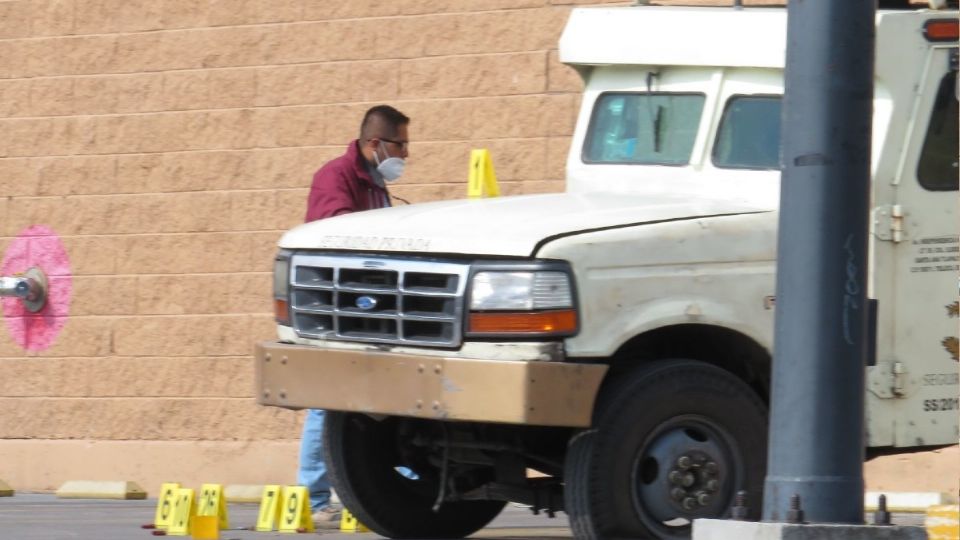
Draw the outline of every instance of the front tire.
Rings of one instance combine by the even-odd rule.
[[[575,538],[591,540],[619,537],[671,539],[690,538],[693,519],[729,516],[736,491],[747,490],[754,516],[758,515],[766,466],[767,412],[765,404],[744,382],[720,368],[699,361],[660,361],[627,374],[602,395],[596,409],[593,429],[575,436],[569,444],[565,466],[565,506]]]
[[[345,507],[357,517],[358,521],[380,535],[391,538],[461,538],[481,529],[497,516],[506,502],[485,500],[444,502],[435,513],[432,508],[439,490],[439,474],[433,470],[427,470],[423,464],[412,469],[420,478],[412,479],[405,477],[397,471],[397,467],[412,465],[401,458],[402,435],[398,429],[401,419],[394,417],[375,419],[363,414],[336,412],[327,412],[324,434],[324,446],[331,482]]]

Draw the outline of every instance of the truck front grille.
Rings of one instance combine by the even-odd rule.
[[[300,337],[444,347],[458,347],[462,340],[463,303],[469,265],[463,264],[365,257],[295,254],[291,263],[290,290],[294,329]]]

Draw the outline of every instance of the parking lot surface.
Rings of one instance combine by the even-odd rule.
[[[141,526],[152,522],[157,502],[152,499],[135,501],[59,499],[49,494],[18,493],[15,497],[0,498],[0,540],[50,540],[73,539],[108,540],[132,540],[154,538],[152,531]],[[508,504],[502,514],[485,529],[475,534],[472,538],[489,538],[509,540],[572,538],[565,514],[559,512],[554,519],[543,514],[535,516],[527,509]],[[228,510],[231,529],[221,531],[220,540],[291,539],[291,534],[256,532],[251,530],[256,521],[258,505],[254,503],[229,503]],[[327,539],[357,540],[379,538],[374,533],[344,533],[335,530],[317,532]],[[923,525],[923,514],[895,514],[893,522],[899,525]]]
[[[14,497],[0,498],[0,540],[50,540],[73,539],[108,540],[131,540],[155,538],[151,530],[140,527],[153,521],[156,504],[156,499],[126,501],[120,500],[94,500],[60,499],[48,494],[17,493]],[[571,538],[565,514],[559,513],[552,519],[545,515],[533,516],[529,510],[508,505],[502,514],[486,529],[475,534],[476,538],[524,539],[529,538]],[[221,540],[290,539],[296,535],[243,530],[256,524],[258,505],[254,503],[229,503],[228,514],[231,530],[220,531]],[[378,538],[374,533],[344,533],[332,530],[317,532],[329,540],[348,539],[356,540]]]

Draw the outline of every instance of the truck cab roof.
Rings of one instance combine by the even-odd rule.
[[[787,9],[780,7],[746,8],[634,6],[607,8],[580,8],[573,10],[559,42],[559,57],[562,62],[574,67],[604,65],[705,66],[783,68],[785,63],[787,23]],[[957,13],[934,10],[879,10],[876,16],[878,47],[882,46],[881,40],[894,36],[885,28],[913,28],[919,39],[926,19],[955,16]],[[878,55],[878,72],[886,59]]]

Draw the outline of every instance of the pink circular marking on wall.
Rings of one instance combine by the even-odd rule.
[[[46,226],[34,225],[20,232],[7,249],[0,266],[0,275],[11,276],[22,273],[32,267],[40,268],[48,277],[49,287],[46,305],[37,313],[29,312],[20,299],[7,297],[1,299],[5,325],[15,342],[27,351],[43,351],[51,346],[67,321],[72,293],[72,280],[69,261],[66,250],[58,235]]]

